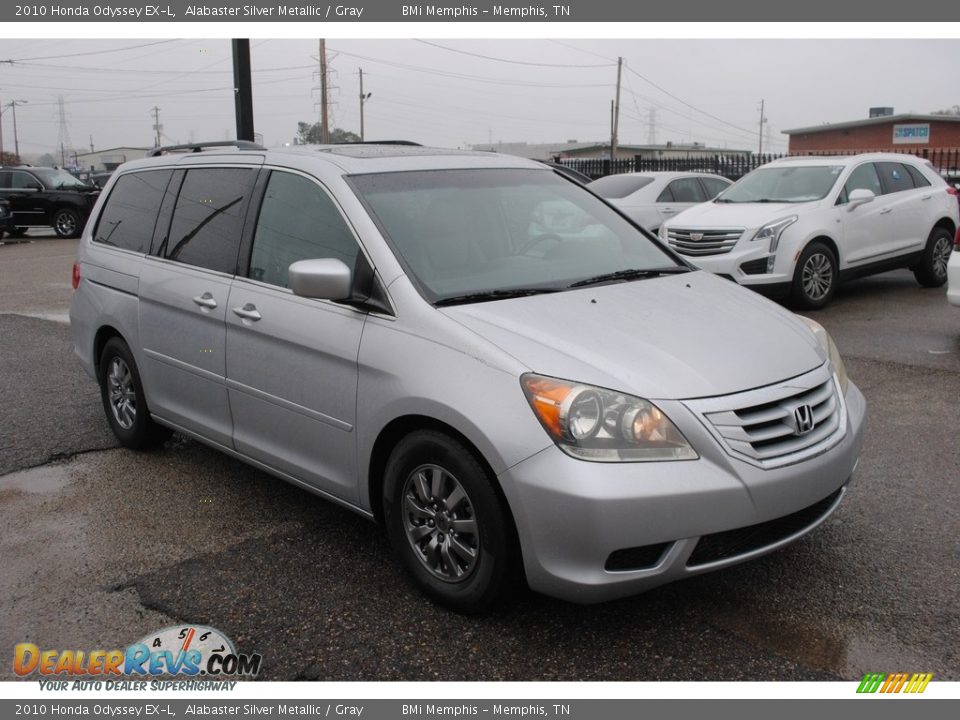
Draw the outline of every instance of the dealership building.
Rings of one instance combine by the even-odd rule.
[[[951,115],[893,114],[892,108],[872,108],[870,118],[854,121],[828,124],[782,131],[789,136],[789,154],[819,153],[851,153],[885,151],[908,152],[922,155],[924,151],[940,151],[960,148],[960,116]]]

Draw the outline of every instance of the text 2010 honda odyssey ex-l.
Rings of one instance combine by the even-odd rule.
[[[85,230],[75,271],[71,321],[77,356],[100,385],[107,419],[123,445],[142,449],[174,429],[385,524],[395,549],[424,592],[459,610],[480,611],[522,577],[535,590],[579,602],[606,600],[755,557],[795,540],[827,518],[842,498],[861,451],[864,403],[825,330],[726,280],[696,270],[591,193],[537,163],[510,157],[396,145],[361,145],[283,150],[196,147],[126,164],[109,181]]]

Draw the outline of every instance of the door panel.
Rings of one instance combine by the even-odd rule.
[[[231,289],[226,318],[227,384],[234,425],[234,443],[237,450],[306,481],[327,492],[350,501],[357,499],[354,430],[358,371],[357,356],[365,315],[324,301],[300,298],[285,290],[238,278]]]
[[[151,410],[162,417],[228,446],[232,446],[232,427],[225,383],[225,357],[226,331],[224,320],[230,289],[231,277],[176,263],[146,258],[140,277],[140,335],[144,353],[143,376]]]

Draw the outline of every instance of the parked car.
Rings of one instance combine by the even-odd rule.
[[[840,281],[902,267],[910,268],[922,286],[939,287],[946,281],[946,266],[960,219],[960,210],[951,190],[929,162],[909,155],[882,153],[842,157],[791,157],[773,161],[748,174],[709,203],[688,210],[661,226],[660,238],[697,265],[774,298],[790,297],[797,306],[810,309],[821,308],[831,300]]]
[[[948,280],[947,299],[953,305],[960,306],[960,231],[958,231],[955,240],[954,250],[949,258],[947,270]]]
[[[8,201],[12,210],[15,229],[10,234],[23,235],[28,227],[52,227],[59,237],[70,238],[79,236],[86,220],[96,200],[98,189],[80,180],[64,170],[50,168],[22,166],[24,167],[0,167],[0,197]]]
[[[579,602],[603,601],[757,557],[792,542],[825,521],[841,501],[861,450],[865,403],[824,328],[689,264],[591,193],[533,161],[487,153],[372,145],[273,150],[207,149],[134,161],[119,168],[104,190],[81,240],[70,313],[75,351],[85,371],[98,381],[107,421],[123,446],[142,449],[180,432],[385,525],[394,549],[422,591],[460,611],[481,611],[523,579],[535,590]]]
[[[590,182],[588,188],[607,200],[644,228],[656,233],[662,223],[683,210],[712,199],[732,184],[730,180],[718,175],[703,173],[665,172],[647,172],[643,173],[629,173],[606,176]]]

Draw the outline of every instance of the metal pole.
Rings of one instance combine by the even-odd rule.
[[[760,113],[759,134],[758,132],[759,139],[758,152],[758,156],[762,155],[763,137],[764,113],[764,104],[765,102],[762,98],[761,103]]]
[[[236,126],[238,140],[254,141],[254,132],[250,48],[249,39],[232,39],[234,74]]]
[[[3,131],[2,114],[3,108],[2,101],[0,101],[0,165],[4,164],[3,163],[3,156],[4,152],[3,147]]]
[[[11,104],[13,112],[13,125],[14,129],[15,149],[16,163],[20,165],[20,160],[18,138],[17,126],[16,117],[16,110],[17,102],[15,99]]]
[[[611,163],[616,160],[618,137],[618,127],[620,99],[621,78],[622,66],[622,57],[618,57],[617,68],[617,77],[615,101],[614,109],[613,126],[611,145]]]
[[[360,134],[361,142],[363,142],[365,138],[364,115],[364,106],[366,98],[365,98],[363,86],[363,72],[362,68],[359,68],[360,106]]]
[[[329,141],[327,85],[327,65],[325,47],[325,39],[320,39],[319,43],[321,94],[321,142],[328,145]]]

